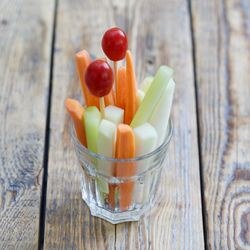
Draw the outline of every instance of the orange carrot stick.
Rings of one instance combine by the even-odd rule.
[[[126,124],[130,124],[133,118],[136,111],[137,105],[137,97],[136,99],[137,91],[137,87],[134,69],[133,65],[133,61],[131,53],[129,50],[127,50],[126,55],[126,79],[125,98],[125,115],[124,119]]]
[[[115,207],[115,190],[117,186],[116,184],[109,184],[109,188],[108,201],[110,208],[112,208],[114,211]]]
[[[84,113],[84,109],[78,101],[73,99],[67,98],[65,102],[65,104],[66,108],[70,115],[74,123],[75,130],[78,138],[82,145],[86,146],[86,138],[84,125],[82,121],[82,118]]]
[[[110,93],[108,95],[104,96],[105,106],[114,105],[115,105],[114,98],[114,90],[112,89]]]
[[[77,68],[81,84],[83,96],[85,100],[86,106],[96,106],[98,109],[99,107],[99,98],[91,94],[87,87],[85,80],[85,73],[87,68],[91,61],[90,57],[87,51],[85,50],[81,50],[83,51],[78,52],[75,56]]]
[[[117,84],[116,89],[117,87],[116,96],[116,106],[118,106],[120,108],[125,109],[125,98],[126,92],[125,94],[126,78],[126,68],[123,66],[118,69],[117,76],[118,77]]]
[[[133,131],[131,127],[125,124],[119,124],[117,130],[116,154],[116,158],[131,158],[135,157],[135,140]],[[123,183],[119,184],[119,196],[120,194],[119,202],[120,208],[122,211],[128,209],[131,203],[132,199],[132,192],[134,187],[134,183],[132,181],[128,180]],[[125,163],[118,163],[116,166],[116,176],[119,177],[124,177],[124,178],[128,177],[128,178],[134,175],[136,170],[134,165],[136,164],[128,162],[130,163],[123,162]]]

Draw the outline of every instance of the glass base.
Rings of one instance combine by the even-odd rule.
[[[113,224],[124,223],[122,222],[138,221],[144,213],[140,208],[140,211],[135,211],[115,212],[111,212],[97,206],[95,207],[90,207],[89,205],[90,211],[92,216],[95,216],[103,219]]]
[[[103,219],[113,224],[116,224],[126,222],[137,221],[147,212],[151,209],[155,201],[155,198],[154,200],[139,207],[138,208],[134,207],[130,209],[127,211],[112,211],[108,209],[98,206],[91,197],[88,197],[87,193],[84,191],[83,186],[83,182],[81,181],[82,198],[89,208],[92,216],[98,217]]]

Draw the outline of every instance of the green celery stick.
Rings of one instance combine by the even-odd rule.
[[[144,124],[138,127],[134,128],[135,141],[136,151],[136,156],[139,156],[144,155],[153,151],[156,147],[158,137],[157,133],[155,129],[151,124],[147,123]],[[136,182],[135,187],[134,196],[134,200],[138,203],[143,203],[143,201],[148,201],[151,186],[150,184],[152,179],[151,174],[147,174],[143,182]],[[139,174],[140,173],[144,171],[147,171],[150,166],[152,166],[152,159],[147,159],[149,160],[144,160],[143,166],[140,166],[140,170],[137,166],[137,170]]]
[[[175,82],[171,79],[168,84],[162,95],[149,120],[149,123],[154,126],[159,136],[158,139],[157,146],[160,146],[163,142],[165,138],[171,110],[175,87]]]
[[[86,133],[87,145],[88,149],[94,152],[95,153],[97,153],[97,146],[98,130],[101,120],[101,115],[98,109],[94,106],[91,106],[86,108],[83,118],[85,126]]]
[[[86,134],[87,144],[88,149],[95,153],[97,153],[97,152],[98,132],[101,121],[101,114],[98,109],[94,106],[91,106],[86,108],[83,118],[83,121],[85,125]],[[104,180],[100,178],[97,178],[96,183],[96,187],[99,191],[100,195],[100,199],[104,202],[104,194],[102,193],[106,193],[106,188],[104,182]],[[93,161],[96,169],[98,164],[97,161]]]
[[[140,87],[141,90],[145,93],[147,92],[150,87],[151,84],[154,78],[153,76],[147,76],[143,81]]]
[[[121,123],[123,123],[124,117],[124,110],[118,107],[112,105],[108,105],[110,106],[105,107],[104,113],[104,117],[105,119],[110,121],[116,124],[117,125]]]
[[[138,89],[137,92],[137,100],[138,108],[140,106],[142,102],[145,95],[145,94],[142,90]]]
[[[144,124],[139,126],[139,127],[134,128],[135,143],[136,149],[136,156],[141,156],[151,152],[152,151],[156,148],[157,138],[158,137],[157,133],[155,129],[152,125],[148,123],[144,123]]]
[[[151,116],[165,89],[167,85],[173,74],[173,69],[170,68],[166,66],[161,66],[158,70],[153,81],[146,94],[134,117],[131,123],[131,127],[135,128],[147,122]]]
[[[107,157],[114,157],[115,155],[115,150],[116,130],[116,125],[112,122],[105,119],[103,119],[100,124],[98,134],[97,151],[98,153]],[[103,160],[98,160],[98,168],[101,173],[109,177],[113,176],[113,164],[110,162]],[[108,182],[103,181],[101,186],[102,190],[105,194],[109,192]]]

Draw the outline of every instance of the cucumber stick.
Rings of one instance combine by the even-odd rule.
[[[101,121],[101,114],[98,109],[94,106],[91,106],[86,108],[83,118],[83,120],[85,127],[86,133],[87,145],[88,149],[95,153],[97,153],[97,152],[98,132]],[[107,192],[106,191],[106,186],[103,180],[102,179],[97,177],[96,182],[96,188],[99,190],[100,194],[100,199],[101,199],[103,203],[104,201],[103,193]],[[98,165],[98,164],[96,160],[94,160],[94,164],[97,169]]]
[[[144,123],[148,122],[148,121],[152,114],[167,85],[173,74],[173,69],[170,68],[166,66],[161,66],[158,70],[153,81],[150,86],[143,100],[134,117],[131,123],[131,127],[135,128],[136,127],[141,125]]]
[[[136,95],[137,101],[137,106],[138,108],[141,104],[145,95],[145,94],[142,90],[138,89],[137,92],[137,97]]]
[[[138,127],[134,128],[135,143],[136,149],[136,156],[141,156],[146,154],[149,153],[155,149],[157,141],[157,133],[155,129],[151,124],[147,123],[144,124]]]
[[[98,134],[97,147],[97,151],[98,153],[107,157],[114,157],[115,155],[115,150],[116,130],[116,125],[113,123],[107,120],[103,119],[100,124]],[[108,177],[110,177],[113,173],[113,168],[112,163],[104,160],[98,160],[98,170],[102,173]],[[107,193],[109,192],[108,183],[104,181],[103,180],[101,184],[102,192]]]
[[[118,107],[112,105],[108,105],[110,106],[105,107],[104,113],[104,117],[105,119],[110,121],[116,124],[117,125],[121,123],[123,123],[124,117],[124,110]]]
[[[171,79],[168,84],[161,97],[150,118],[149,122],[156,130],[159,136],[158,139],[157,146],[160,146],[163,142],[165,138],[171,110],[174,93],[175,87],[175,82]]]
[[[94,106],[91,106],[86,108],[83,118],[84,123],[86,132],[87,145],[88,149],[94,152],[95,153],[97,153],[97,145],[98,131],[101,120],[101,114],[98,109]]]
[[[136,156],[141,156],[151,152],[156,148],[158,135],[155,129],[151,124],[147,123],[144,124],[138,127],[134,128],[135,143],[136,149]],[[145,175],[144,174],[144,178],[142,182],[137,181],[135,189],[134,196],[133,198],[135,202],[141,204],[139,203],[147,202],[149,198],[149,195],[151,186],[152,178],[150,173],[149,173]],[[137,168],[138,173],[142,173],[143,171],[147,171],[148,169],[152,164],[152,159],[147,159],[149,160],[144,160],[143,165],[142,165],[138,167]]]
[[[141,90],[145,93],[147,92],[154,78],[153,76],[147,76],[143,81],[140,87]]]

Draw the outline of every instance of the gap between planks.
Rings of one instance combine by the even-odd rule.
[[[51,106],[53,79],[54,54],[55,47],[56,31],[57,15],[58,5],[58,1],[60,0],[54,0],[53,22],[51,47],[50,62],[49,83],[48,97],[47,114],[46,119],[45,136],[43,164],[43,173],[42,186],[40,211],[39,228],[38,249],[38,250],[43,249],[44,243],[45,222],[46,210],[46,202],[48,169],[49,152],[50,136],[50,122],[51,110]]]
[[[202,215],[203,235],[204,245],[205,249],[209,249],[207,247],[207,235],[206,231],[207,225],[205,216],[206,210],[206,204],[204,194],[204,178],[202,168],[202,157],[200,131],[199,115],[198,106],[199,106],[198,93],[196,65],[196,47],[194,35],[194,30],[192,14],[192,0],[188,0],[188,7],[190,26],[191,39],[192,47],[192,51],[193,71],[194,80],[195,100],[196,121],[197,125],[197,134],[198,154],[199,165],[200,179],[201,199]]]

